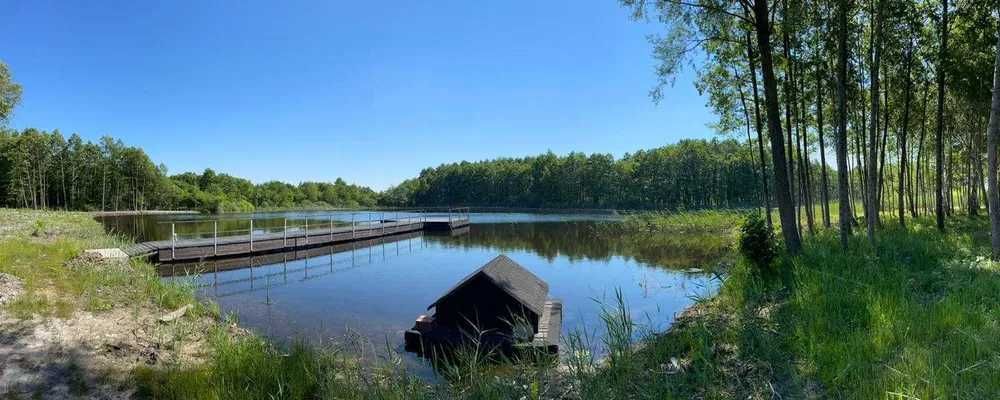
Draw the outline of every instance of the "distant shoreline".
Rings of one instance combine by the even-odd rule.
[[[200,214],[199,212],[190,210],[123,210],[121,211],[101,211],[93,212],[92,214],[97,217],[131,216],[140,215],[187,215]]]

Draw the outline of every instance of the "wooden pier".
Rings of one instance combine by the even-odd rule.
[[[160,262],[171,262],[190,261],[280,252],[306,248],[362,241],[419,231],[440,231],[449,232],[469,227],[468,212],[455,211],[442,216],[415,215],[390,219],[381,219],[360,224],[352,221],[350,226],[335,226],[332,219],[328,226],[316,226],[290,230],[286,227],[280,231],[256,232],[253,227],[253,219],[250,220],[250,228],[246,234],[225,236],[220,236],[216,232],[210,237],[179,239],[176,234],[172,234],[172,239],[134,244],[122,250],[131,257],[150,257]]]

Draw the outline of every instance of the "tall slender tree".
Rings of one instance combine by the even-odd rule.
[[[847,103],[847,74],[849,57],[848,40],[848,21],[851,8],[850,0],[838,0],[837,19],[837,61],[836,102],[837,118],[836,141],[836,156],[838,179],[839,218],[841,246],[847,248],[852,229],[853,216],[850,209],[851,201],[849,190],[850,173],[847,158],[847,122],[848,118]]]
[[[942,11],[940,31],[941,41],[938,58],[937,73],[937,112],[935,146],[936,155],[935,194],[936,202],[935,207],[936,223],[939,230],[944,231],[945,227],[944,220],[945,214],[944,181],[944,119],[945,97],[946,77],[948,42],[948,0],[942,0]]]
[[[998,34],[994,71],[992,95],[987,134],[987,149],[988,167],[987,171],[989,216],[991,225],[991,254],[993,260],[1000,260],[1000,190],[997,177],[998,165],[998,146],[1000,139],[1000,34]]]
[[[765,107],[771,144],[772,160],[775,171],[775,190],[781,223],[782,232],[788,252],[796,255],[801,249],[801,240],[796,225],[795,207],[789,186],[791,178],[787,172],[788,163],[784,156],[784,145],[782,136],[777,88],[777,82],[774,71],[774,65],[772,56],[770,11],[767,0],[755,0],[752,6],[753,19],[761,62],[765,99]]]
[[[871,70],[871,121],[868,140],[869,157],[867,167],[867,182],[868,186],[866,216],[866,230],[869,241],[874,244],[875,238],[874,230],[878,224],[880,182],[879,165],[879,147],[878,137],[880,94],[880,71],[882,35],[881,31],[883,18],[882,7],[883,0],[876,0],[874,8],[874,15],[872,45],[873,56]]]
[[[908,170],[907,166],[908,156],[907,145],[908,129],[910,125],[910,113],[912,82],[911,77],[911,70],[913,47],[914,46],[912,36],[905,54],[905,68],[904,108],[903,115],[901,123],[903,128],[900,130],[899,141],[900,145],[898,170],[899,175],[898,190],[898,216],[900,225],[905,227],[905,190]]]

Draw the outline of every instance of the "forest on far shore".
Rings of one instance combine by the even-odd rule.
[[[47,132],[27,128],[22,131],[0,130],[0,205],[36,209],[105,210],[186,209],[208,212],[239,212],[266,209],[395,206],[399,207],[452,206],[636,209],[695,209],[752,207],[760,203],[761,193],[753,151],[735,140],[687,140],[650,150],[641,150],[618,159],[609,154],[571,153],[562,157],[549,152],[538,156],[447,164],[422,171],[419,176],[380,193],[345,181],[289,183],[274,181],[257,184],[245,179],[207,169],[200,174],[189,172],[171,175],[163,164],[158,165],[141,149],[107,136],[95,144],[73,134],[67,139],[59,131]]]
[[[110,137],[103,137],[99,143],[87,142],[74,133],[67,139],[57,131],[50,132],[28,129],[21,131],[0,130],[0,206],[42,209],[107,210],[186,209],[208,212],[236,212],[280,208],[368,207],[376,205],[378,193],[366,187],[349,184],[338,178],[335,182],[303,182],[296,185],[275,181],[256,184],[244,179],[206,169],[200,174],[188,172],[169,176],[163,164],[156,165],[141,148],[128,146]]]

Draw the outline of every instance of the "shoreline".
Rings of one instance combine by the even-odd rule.
[[[96,217],[107,217],[130,216],[157,215],[196,215],[202,213],[192,210],[124,210],[120,211],[96,211],[88,213]]]

